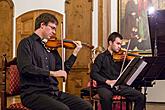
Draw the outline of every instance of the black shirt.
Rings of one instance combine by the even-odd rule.
[[[24,38],[20,43],[17,50],[17,65],[20,72],[21,90],[21,97],[24,97],[25,95],[29,95],[33,93],[48,93],[54,91],[58,91],[58,86],[57,88],[58,83],[57,79],[54,77],[50,77],[49,75],[49,71],[54,71],[61,70],[62,68],[62,63],[61,58],[57,50],[49,51],[45,48],[42,42],[40,37],[37,34],[33,33],[30,37]],[[70,70],[76,59],[77,58],[73,55],[71,55],[68,60],[65,61],[65,71],[68,73]],[[52,85],[54,85],[53,89],[52,91],[52,87],[49,86]],[[53,78],[53,82],[52,80]]]
[[[92,67],[91,74],[92,79],[96,80],[97,82],[98,87],[101,86],[107,86],[105,82],[107,79],[112,80],[116,80],[118,77],[120,73],[121,63],[122,62],[116,62],[114,61],[112,56],[108,50],[106,50],[106,51],[102,53],[97,56]]]

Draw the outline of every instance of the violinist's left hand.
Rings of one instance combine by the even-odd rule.
[[[75,43],[76,47],[73,52],[73,55],[77,56],[78,53],[82,47],[81,41],[72,41]]]
[[[126,56],[126,52],[122,52],[124,53],[120,56],[120,59],[122,59],[122,62]]]

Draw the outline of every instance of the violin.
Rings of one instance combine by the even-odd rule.
[[[46,42],[46,46],[47,48],[52,50],[57,48],[62,47],[62,45],[61,40],[57,40],[51,39],[53,40],[49,40]],[[76,45],[73,41],[73,40],[64,39],[63,42],[63,44],[64,48],[71,49],[77,48],[76,47]],[[88,48],[92,49],[95,47],[91,45],[83,42],[81,42],[83,46],[87,46]]]
[[[140,56],[138,52],[128,52],[126,55],[126,50],[122,49],[118,52],[113,52],[113,57],[114,61],[119,62],[123,61],[124,60],[124,56],[128,62],[129,61],[136,57],[139,57]]]

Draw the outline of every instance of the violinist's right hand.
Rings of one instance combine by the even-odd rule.
[[[115,83],[117,81],[115,80],[106,80],[106,84],[112,87]]]
[[[73,41],[73,42],[76,46],[76,47],[73,52],[73,55],[77,56],[78,53],[82,47],[81,41]]]
[[[50,71],[50,76],[57,77],[62,77],[66,80],[67,79],[67,75],[66,71],[60,70],[56,71]]]

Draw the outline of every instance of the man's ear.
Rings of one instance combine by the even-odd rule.
[[[43,30],[43,27],[45,24],[43,21],[40,25],[40,26]]]
[[[109,45],[112,45],[112,41],[109,41]]]

